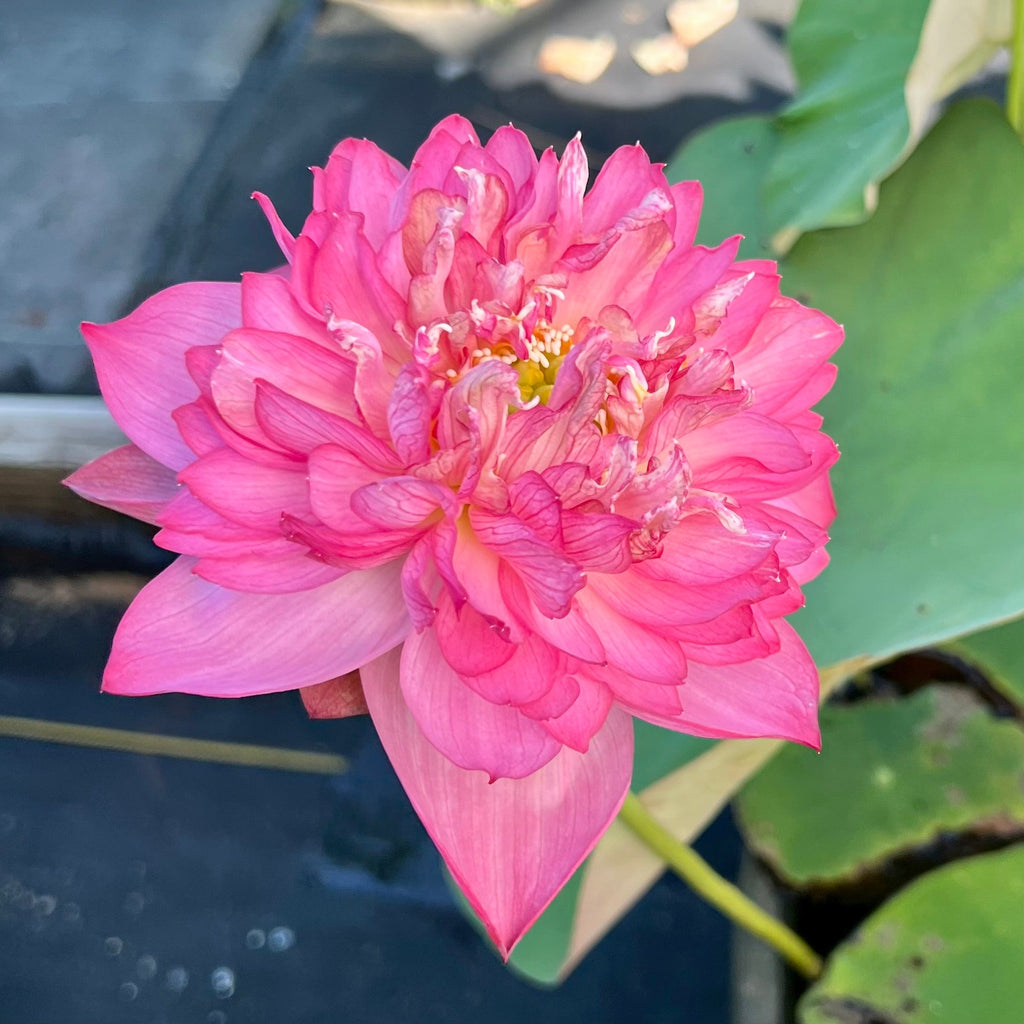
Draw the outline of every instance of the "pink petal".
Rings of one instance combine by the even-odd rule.
[[[536,173],[538,165],[538,159],[526,134],[510,125],[503,125],[496,130],[486,144],[485,149],[509,174],[517,191],[529,182]]]
[[[425,738],[403,700],[398,682],[399,660],[396,651],[368,665],[363,672],[363,683],[370,711],[385,748],[412,803],[455,878],[482,919],[504,958],[585,858],[616,815],[628,789],[632,764],[632,727],[628,716],[614,709],[584,755],[565,747],[546,765],[524,779],[501,779],[489,784],[485,774],[463,770],[447,759]]]
[[[370,525],[353,511],[351,504],[353,494],[362,487],[381,481],[383,473],[368,466],[356,455],[336,444],[326,444],[314,450],[308,459],[308,477],[311,508],[318,519],[332,529],[340,532],[353,531],[359,533],[370,533]]]
[[[525,585],[517,582],[519,588],[512,601],[507,601],[501,577],[502,563],[496,554],[482,545],[464,518],[460,517],[451,556],[452,566],[456,577],[474,608],[493,622],[499,623],[512,642],[521,642],[528,634],[523,628],[518,613],[524,614],[528,603]]]
[[[234,592],[204,581],[192,572],[196,560],[182,556],[146,586],[134,600],[119,625],[102,687],[113,694],[140,695],[175,691],[231,698],[297,688],[350,672],[402,642],[410,627],[399,585],[400,564],[394,563],[350,574],[314,590],[284,595],[257,595]]]
[[[510,515],[498,515],[471,507],[469,514],[470,522],[480,542],[504,560],[516,571],[524,583],[533,602],[542,613],[554,619],[566,615],[573,595],[585,585],[585,577],[577,565],[554,550],[542,541],[521,521]]]
[[[255,199],[259,205],[270,226],[275,239],[289,264],[293,261],[295,249],[295,238],[282,222],[270,199],[264,194],[258,191],[252,193],[251,198]]]
[[[313,339],[322,345],[333,347],[333,343],[322,320],[315,319],[302,309],[295,300],[288,280],[276,274],[244,273],[242,277],[241,292],[242,323],[245,327]]]
[[[281,536],[244,549],[201,557],[194,568],[196,575],[225,588],[252,594],[284,594],[311,590],[329,583],[343,576],[345,571],[316,560],[305,547]]]
[[[618,515],[593,512],[584,514],[571,511],[563,513],[562,520],[563,539],[562,548],[567,556],[587,572],[615,574],[625,571],[633,563],[629,548],[629,536],[638,526],[634,521]]]
[[[439,646],[434,629],[429,628],[420,633],[411,634],[404,645],[401,660],[401,687],[405,702],[426,738],[449,760],[463,768],[483,771],[492,779],[526,777],[551,760],[559,752],[560,744],[537,723],[512,707],[492,704],[465,685],[447,662]]]
[[[586,619],[576,602],[572,603],[567,613],[560,618],[551,618],[535,607],[530,599],[526,586],[517,573],[508,564],[500,564],[498,572],[498,580],[503,599],[521,615],[527,627],[558,649],[585,662],[600,663],[606,660],[605,650],[600,637]]]
[[[393,230],[405,222],[412,201],[417,194],[428,189],[440,190],[463,145],[468,142],[478,142],[478,138],[471,124],[464,118],[458,115],[450,115],[434,127],[426,141],[419,148],[411,161],[409,174],[398,190],[391,211],[390,226]]]
[[[522,643],[513,646],[512,657],[492,669],[472,675],[463,673],[462,678],[465,683],[490,702],[499,704],[531,705],[551,692],[553,678],[565,673],[565,658],[535,634]]]
[[[713,249],[703,246],[674,251],[657,270],[644,303],[638,306],[636,326],[641,334],[666,329],[672,318],[681,321],[681,311],[687,310],[702,296],[725,278],[732,267],[740,241],[739,236],[728,239]],[[717,347],[724,347],[715,333],[712,342]]]
[[[309,510],[308,484],[304,466],[297,465],[291,470],[256,464],[226,447],[199,458],[179,474],[179,478],[198,499],[224,517],[243,526],[272,532],[278,528],[282,513],[302,514]]]
[[[323,444],[335,444],[343,448],[364,464],[382,473],[397,472],[401,467],[392,449],[363,426],[303,401],[264,380],[256,381],[254,410],[258,425],[271,441],[293,452],[307,455]]]
[[[225,447],[221,437],[212,422],[201,399],[176,408],[172,414],[175,423],[184,441],[198,457]]]
[[[363,692],[359,673],[354,671],[342,676],[309,686],[300,688],[300,695],[310,718],[315,719],[343,718],[367,713],[368,709]]]
[[[411,476],[398,476],[372,482],[361,487],[352,493],[350,503],[353,512],[372,526],[388,529],[418,528],[427,525],[424,521],[442,509],[448,516],[456,513],[455,504],[450,489],[430,481]]]
[[[637,571],[647,576],[687,587],[717,584],[752,572],[764,562],[777,539],[777,534],[754,521],[741,533],[734,533],[725,528],[716,516],[706,513],[686,517],[667,535],[661,557],[637,565]]]
[[[703,189],[699,181],[684,181],[669,186],[675,207],[676,219],[674,242],[677,249],[684,249],[692,246],[697,233],[703,201]]]
[[[610,666],[598,666],[586,665],[581,670],[581,686],[591,682],[603,684],[613,693],[617,703],[639,717],[647,717],[651,715],[676,716],[683,710],[680,696],[683,687],[662,685],[641,679]]]
[[[662,219],[654,219],[631,230],[619,229],[606,242],[612,249],[593,267],[570,273],[566,290],[566,300],[558,305],[558,316],[573,324],[587,314],[603,308],[610,296],[623,306],[629,308],[648,291],[659,267],[672,246],[670,228]]]
[[[642,146],[638,145],[620,147],[608,158],[583,201],[583,233],[589,236],[599,236],[612,227],[628,211],[639,206],[651,190],[660,189],[667,193],[669,185],[659,166],[652,165]],[[674,217],[670,227],[674,227]]]
[[[315,311],[329,321],[332,317],[360,323],[375,336],[386,353],[394,348],[394,324],[403,317],[405,303],[377,268],[374,250],[362,232],[361,216],[349,213],[340,215],[333,229],[320,248],[312,267],[309,295]],[[396,348],[394,354],[400,357],[400,353]]]
[[[605,723],[613,702],[613,694],[609,688],[594,680],[585,679],[581,681],[579,696],[562,715],[545,720],[544,726],[559,741],[575,750],[585,753],[594,737]]]
[[[407,530],[392,531],[374,530],[361,534],[352,532],[350,528],[340,531],[284,512],[281,517],[281,531],[287,539],[306,546],[315,558],[328,564],[347,569],[368,569],[407,555],[419,535],[417,531]]]
[[[142,451],[172,469],[179,469],[191,462],[194,455],[182,440],[171,416],[173,410],[197,398],[197,388],[186,372],[185,353],[190,347],[215,345],[241,321],[239,284],[219,283],[193,283],[171,287],[150,298],[124,319],[106,325],[82,324],[82,332],[93,356],[101,392],[116,422]]]
[[[336,212],[355,212],[364,215],[364,229],[371,244],[376,248],[380,246],[387,230],[391,204],[396,191],[407,172],[399,162],[368,140],[350,138],[344,140],[335,147],[325,167],[321,184],[323,201],[327,208]]]
[[[65,479],[64,483],[85,499],[150,523],[155,522],[156,518],[180,490],[175,473],[150,457],[134,445],[129,444],[107,453],[82,467]]]
[[[678,716],[668,716],[635,709],[634,714],[654,724],[696,735],[718,738],[774,737],[789,740],[820,750],[820,735],[818,727],[818,675],[811,657],[795,632],[783,619],[773,623],[780,639],[780,649],[767,657],[733,665],[704,666],[695,662],[690,663],[686,682],[678,691],[683,709]]]
[[[461,677],[476,676],[496,670],[513,658],[522,645],[511,642],[501,624],[488,619],[468,603],[458,607],[445,592],[437,602],[437,614],[434,622],[438,647],[448,665]],[[483,696],[495,703],[507,704],[513,701],[502,693],[495,697],[485,689],[474,688]]]
[[[387,409],[388,429],[396,451],[405,464],[413,465],[427,461],[431,453],[431,423],[433,416],[432,403],[429,391],[430,376],[419,364],[409,362],[396,376]]]
[[[788,298],[781,298],[762,318],[749,343],[734,356],[737,374],[757,383],[756,402],[758,411],[776,416],[794,394],[804,389],[807,383],[843,342],[843,329],[823,313],[807,308]],[[808,395],[804,409],[821,397],[830,384],[830,377],[818,378],[816,389]]]
[[[640,677],[660,684],[673,685],[681,683],[686,677],[686,659],[678,643],[674,642],[643,626],[615,610],[599,596],[592,586],[577,594],[576,599],[588,622],[602,639],[609,664]],[[632,613],[642,618],[648,611],[642,606],[635,606]],[[613,576],[613,583],[620,578]]]
[[[552,677],[550,687],[545,694],[536,700],[523,704],[517,705],[523,713],[537,720],[543,720],[557,717],[568,711],[580,694],[581,686],[577,679],[563,672],[558,672]]]
[[[746,463],[752,463],[775,474],[789,473],[807,468],[811,460],[794,433],[782,424],[768,417],[746,411],[705,427],[700,427],[687,434],[683,441],[685,453],[697,480],[731,478],[747,470]]]
[[[293,397],[346,418],[357,418],[354,398],[355,366],[340,353],[333,353],[314,342],[291,335],[246,329],[233,331],[225,338],[220,359],[211,379],[212,395],[221,416],[233,429],[258,442],[266,441],[255,412],[256,380],[267,381]]]
[[[215,541],[233,542],[260,541],[279,536],[280,530],[269,531],[247,528],[227,519],[200,501],[187,488],[182,488],[176,496],[157,517],[157,524],[172,533],[193,534]]]

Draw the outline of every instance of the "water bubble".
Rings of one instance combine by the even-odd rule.
[[[134,915],[141,913],[145,905],[145,897],[141,892],[133,891],[127,894],[124,900],[123,906],[124,912]]]
[[[246,935],[245,940],[246,946],[251,950],[257,950],[262,948],[266,942],[266,936],[263,930],[254,928],[249,930]]]
[[[288,927],[282,926],[272,928],[267,937],[267,947],[272,952],[282,952],[288,950],[295,944],[296,938],[294,931]]]
[[[67,902],[62,909],[62,916],[65,921],[71,923],[78,923],[81,918],[81,908],[76,902]]]
[[[50,916],[56,908],[57,904],[57,900],[53,895],[45,894],[36,899],[33,907],[34,911],[41,916]]]
[[[149,980],[156,976],[157,970],[157,960],[151,955],[147,954],[140,957],[136,964],[136,972],[140,979],[145,980]]]
[[[174,966],[167,970],[165,977],[165,985],[167,989],[173,992],[180,993],[188,986],[189,980],[189,975],[186,969],[181,966]]]
[[[231,968],[225,966],[221,966],[214,969],[210,976],[211,983],[214,993],[217,998],[225,999],[229,998],[234,994],[235,988],[235,975]]]
[[[104,951],[108,956],[115,957],[119,956],[123,949],[123,941],[120,937],[112,936],[106,939],[104,943]]]
[[[118,991],[119,998],[123,1001],[128,1002],[133,1001],[138,996],[139,990],[137,985],[132,982],[126,982],[121,984]]]
[[[7,879],[0,888],[0,902],[14,902],[20,895],[22,891],[22,886],[16,879]]]
[[[227,1014],[220,1010],[214,1010],[207,1014],[207,1024],[226,1024]]]

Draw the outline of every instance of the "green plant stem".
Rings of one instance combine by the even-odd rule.
[[[1013,33],[1011,45],[1011,67],[1007,87],[1006,105],[1008,118],[1015,131],[1024,139],[1024,0],[1013,0]]]
[[[693,849],[677,840],[654,818],[635,794],[630,790],[619,813],[620,820],[631,830],[701,897],[742,928],[769,944],[795,969],[808,979],[815,979],[822,973],[822,960],[799,936],[759,907],[735,886],[716,873]]]

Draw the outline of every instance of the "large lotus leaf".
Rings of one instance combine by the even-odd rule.
[[[797,887],[828,886],[849,882],[877,870],[893,857],[935,841],[943,832],[1004,836],[1009,832],[1024,835],[1024,732],[1016,721],[995,718],[963,688],[930,685],[905,700],[871,701],[821,708],[822,754],[788,744],[739,794],[737,804],[741,825],[750,847],[785,881]]]
[[[915,56],[929,6],[928,0],[862,0],[854,5],[840,0],[803,0],[789,35],[790,52],[799,83],[797,98],[776,119],[779,138],[763,191],[769,226],[773,233],[785,229],[803,230],[860,222],[866,213],[865,190],[891,169],[903,151],[911,131],[904,95],[905,82]]]
[[[782,267],[787,292],[801,295],[846,323],[848,341],[838,356],[840,377],[824,408],[827,426],[845,454],[832,472],[840,513],[833,530],[832,565],[807,589],[808,605],[796,621],[829,682],[889,654],[950,638],[1024,611],[1024,545],[1019,523],[1019,474],[1024,461],[1024,378],[1018,371],[1024,306],[1024,205],[1019,202],[1024,152],[999,111],[989,103],[971,102],[954,107],[901,169],[883,186],[877,215],[863,226],[805,236]],[[677,837],[688,843],[779,746],[775,741],[723,741],[644,789],[641,796]],[[585,864],[570,936],[558,973],[564,974],[655,881],[665,867],[628,830],[615,824]],[[738,191],[729,169],[748,174],[741,162],[722,161],[722,177],[706,179],[706,215],[732,231],[743,229],[724,212]],[[563,905],[557,916],[558,947],[565,937]],[[542,933],[548,926],[546,914],[533,929]],[[637,757],[646,764],[643,739]]]
[[[804,996],[797,1008],[799,1024],[1019,1024],[1024,1018],[1024,985],[1022,981],[1022,955],[1024,936],[1024,847],[1017,845],[1000,852],[969,858],[924,875],[883,905],[859,930],[830,956],[824,975]]]
[[[1020,372],[1024,317],[1024,207],[1020,200],[1024,151],[998,108],[985,100],[955,105],[883,191],[875,217],[859,227],[804,236],[784,264],[786,291],[827,311],[846,326],[846,342],[838,354],[839,376],[836,386],[819,407],[843,454],[832,475],[839,514],[832,530],[832,566],[806,589],[807,605],[793,620],[820,665],[865,653],[878,657],[945,640],[1020,614],[1024,607],[1024,531],[1021,527],[1021,468],[1024,464],[1024,376]]]
[[[947,649],[978,669],[993,686],[997,690],[1024,711],[1024,619],[1019,619],[991,629],[965,636],[946,645]]]
[[[785,250],[802,231],[861,222],[876,204],[878,182],[890,174],[922,138],[936,103],[966,82],[1011,37],[1011,0],[871,0],[853,5],[839,0],[804,0],[789,35],[792,57],[800,82],[800,93],[775,118],[752,117],[717,123],[691,137],[669,164],[668,173],[675,181],[693,177],[729,191],[731,203],[712,202],[702,226],[701,241],[713,243],[737,231],[748,236],[740,253],[749,258]]]

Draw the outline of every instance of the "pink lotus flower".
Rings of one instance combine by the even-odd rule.
[[[436,127],[407,170],[368,141],[346,139],[314,174],[313,211],[294,239],[263,195],[257,195],[290,266],[281,271],[169,288],[117,323],[83,326],[107,404],[132,442],[77,471],[68,483],[89,499],[160,525],[157,543],[181,556],[137,596],[117,631],[103,686],[119,695],[182,691],[230,698],[299,687],[313,716],[369,712],[406,791],[452,872],[505,955],[584,858],[617,813],[631,779],[632,715],[674,730],[712,737],[776,736],[816,746],[817,677],[810,656],[783,617],[803,604],[800,586],[824,567],[826,529],[834,514],[827,471],[838,455],[810,408],[831,386],[841,331],[829,318],[780,295],[774,263],[734,262],[738,238],[713,249],[693,245],[702,197],[698,183],[671,185],[638,145],[615,151],[586,196],[587,162],[580,141],[537,158],[522,132],[502,127],[483,147],[467,121],[451,116]]]

